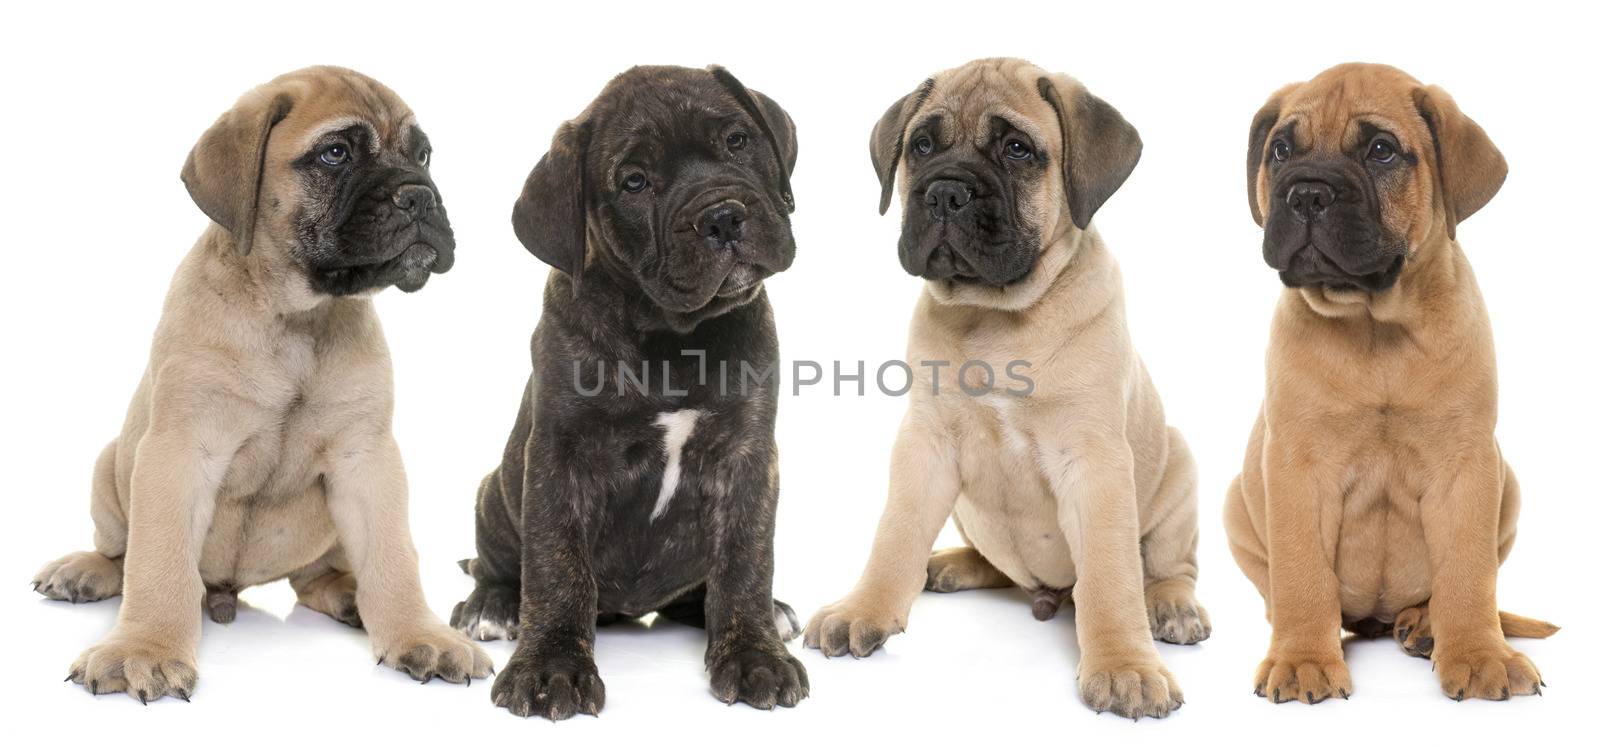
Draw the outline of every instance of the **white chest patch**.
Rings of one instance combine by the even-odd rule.
[[[1002,393],[991,393],[982,398],[982,402],[993,409],[999,423],[1002,439],[1006,446],[1014,452],[1025,453],[1031,449],[1029,437],[1017,426],[1013,410],[1018,402],[1010,395]]]
[[[681,463],[683,447],[692,434],[696,423],[701,412],[693,409],[686,409],[676,411],[659,413],[654,424],[664,429],[663,446],[666,456],[666,463],[661,484],[660,492],[649,519],[653,522],[665,513],[677,489],[681,474]]]

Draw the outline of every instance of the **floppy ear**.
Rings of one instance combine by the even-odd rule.
[[[1282,101],[1301,84],[1295,83],[1284,86],[1273,93],[1251,121],[1247,157],[1247,193],[1252,217],[1258,225],[1263,225],[1264,215],[1258,202],[1257,193],[1257,185],[1258,173],[1264,160],[1267,137],[1279,120]]]
[[[1454,239],[1456,225],[1487,204],[1498,191],[1507,176],[1508,168],[1504,157],[1479,125],[1461,112],[1451,96],[1438,86],[1427,86],[1413,91],[1413,99],[1432,136],[1435,153],[1435,183],[1446,209],[1446,224],[1449,237]]]
[[[588,192],[584,165],[591,135],[591,125],[586,121],[572,120],[562,124],[554,135],[550,149],[532,169],[512,212],[512,224],[516,235],[525,248],[539,259],[570,276],[576,289],[584,268],[587,238],[586,213]]]
[[[269,94],[262,91],[252,91],[218,119],[201,137],[191,150],[181,172],[181,178],[191,197],[204,214],[231,233],[241,254],[248,254],[251,248],[258,207],[258,198],[270,130],[287,115],[293,106],[292,98],[286,93]]]
[[[1095,213],[1121,186],[1137,164],[1142,151],[1142,142],[1137,131],[1115,108],[1062,76],[1059,87],[1050,77],[1040,77],[1036,82],[1040,95],[1050,103],[1057,115],[1066,151],[1061,157],[1067,191],[1068,208],[1074,223],[1080,229],[1086,229]]]
[[[899,99],[890,106],[873,128],[869,144],[871,159],[881,185],[881,194],[879,206],[880,215],[887,213],[895,188],[895,174],[904,147],[904,129],[932,92],[934,81],[931,77],[914,91]]]
[[[730,72],[721,66],[713,65],[709,69],[712,75],[739,104],[746,114],[754,120],[762,133],[773,146],[779,160],[780,192],[789,212],[794,212],[795,203],[789,181],[796,164],[798,151],[795,125],[789,115],[771,98],[757,91],[749,90]]]

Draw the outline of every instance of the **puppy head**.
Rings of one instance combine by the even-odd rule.
[[[880,212],[885,212],[898,182],[903,206],[900,260],[907,273],[924,278],[1004,288],[1025,279],[1037,263],[1041,250],[1060,230],[1086,229],[1095,212],[1121,186],[1138,161],[1142,146],[1137,131],[1113,108],[1066,75],[1051,74],[1019,59],[984,59],[938,74],[889,107],[873,130],[869,149],[882,186]]]
[[[388,87],[354,71],[332,67],[313,67],[286,74],[248,93],[199,138],[183,168],[182,179],[200,210],[231,233],[240,253],[270,252],[304,273],[314,293],[337,296],[374,292],[392,284],[408,292],[422,288],[431,272],[445,273],[453,263],[454,239],[441,199],[428,171],[432,148],[409,108]]]
[[[533,169],[513,210],[513,225],[524,246],[537,257],[573,278],[575,291],[584,272],[603,270],[640,289],[667,315],[707,318],[755,299],[765,278],[790,266],[796,249],[788,216],[795,206],[788,182],[798,154],[794,122],[770,97],[745,87],[727,70],[653,66],[632,68],[613,79],[583,114],[559,127],[549,151]]]
[[[1288,85],[1270,98],[1251,124],[1248,160],[1248,193],[1253,217],[1265,230],[1263,256],[1286,286],[1369,297],[1394,286],[1409,260],[1455,235],[1455,226],[1491,200],[1507,174],[1506,162],[1479,125],[1463,114],[1441,88],[1423,85],[1394,67],[1353,63],[1333,67],[1308,82]]]

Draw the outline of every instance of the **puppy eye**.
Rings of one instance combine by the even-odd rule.
[[[641,172],[632,172],[625,177],[622,184],[624,190],[631,193],[637,193],[649,186],[649,181]]]
[[[933,141],[926,135],[921,135],[913,143],[913,148],[917,154],[927,156],[933,151],[934,147]]]
[[[426,149],[419,154],[417,158],[419,165],[425,168],[429,166],[431,162],[431,149]]]
[[[1005,144],[1005,154],[1007,158],[1014,160],[1024,160],[1032,156],[1032,150],[1027,144],[1015,139],[1010,139]]]
[[[1292,153],[1292,148],[1288,143],[1282,140],[1278,140],[1273,143],[1272,150],[1272,155],[1275,161],[1282,162],[1287,160]]]
[[[1375,162],[1386,164],[1392,162],[1397,154],[1397,148],[1393,143],[1383,138],[1378,138],[1373,141],[1369,147],[1367,158]]]
[[[747,135],[743,132],[732,132],[726,138],[726,144],[729,150],[736,151],[741,149],[746,145],[747,139]]]
[[[329,166],[338,166],[347,162],[351,156],[346,146],[340,144],[336,144],[324,150],[319,156],[319,161]]]

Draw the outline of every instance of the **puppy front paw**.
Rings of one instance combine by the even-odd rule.
[[[1158,659],[1152,656],[1147,659],[1086,664],[1079,672],[1079,690],[1084,703],[1097,713],[1109,711],[1117,715],[1136,720],[1143,717],[1161,718],[1180,708],[1185,701],[1175,678]]]
[[[1541,694],[1543,683],[1537,669],[1529,658],[1502,641],[1491,641],[1482,645],[1468,648],[1454,646],[1434,648],[1433,657],[1443,691],[1451,698],[1458,701],[1473,698],[1492,700],[1508,700],[1511,696]]]
[[[493,671],[492,662],[484,651],[458,631],[442,625],[435,625],[379,643],[375,642],[374,651],[380,663],[405,673],[425,685],[436,677],[452,683],[468,683],[472,678],[484,679]]]
[[[1272,652],[1258,667],[1254,692],[1257,696],[1269,698],[1275,703],[1299,701],[1308,704],[1317,704],[1331,697],[1347,699],[1353,691],[1351,676],[1339,649],[1335,648],[1331,651],[1318,655],[1292,654]]]
[[[827,658],[848,654],[857,658],[868,656],[881,647],[890,636],[903,632],[905,628],[903,616],[875,609],[868,605],[847,598],[819,610],[808,622],[804,635],[804,645],[809,648],[818,648]]]
[[[575,650],[566,650],[555,652],[535,652],[525,645],[518,649],[502,672],[497,675],[491,693],[493,703],[522,718],[536,715],[553,721],[567,719],[579,712],[597,717],[605,703],[605,689],[591,655]]]
[[[520,597],[518,590],[501,585],[478,585],[465,600],[457,604],[452,612],[450,625],[473,639],[483,641],[501,639],[514,640],[518,637]]]
[[[771,652],[758,646],[733,650],[712,660],[709,665],[713,695],[719,700],[730,705],[742,701],[760,710],[770,710],[775,706],[792,707],[809,695],[809,679],[804,667],[797,659],[781,648]]]
[[[70,602],[75,604],[97,601],[121,594],[123,575],[119,563],[95,552],[75,552],[47,564],[36,574],[32,581],[34,590],[50,599]]]
[[[124,692],[144,703],[169,695],[188,701],[198,682],[193,651],[145,637],[122,634],[114,631],[110,637],[84,651],[72,666],[67,679],[83,686],[94,694]]]

